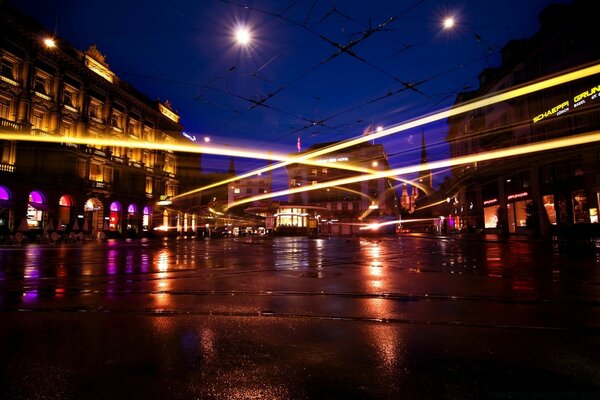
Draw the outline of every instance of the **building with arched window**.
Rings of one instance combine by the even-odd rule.
[[[27,228],[32,231],[44,231],[49,228],[71,230],[78,229],[91,236],[106,231],[116,234],[143,234],[164,223],[164,208],[156,205],[159,200],[177,195],[181,187],[177,175],[177,154],[166,149],[154,150],[134,143],[153,142],[173,144],[184,140],[178,115],[169,102],[151,100],[113,73],[103,54],[93,45],[83,53],[57,37],[54,47],[45,47],[41,39],[50,35],[47,30],[5,2],[0,2],[0,25],[2,29],[0,40],[0,129],[2,133],[17,133],[52,139],[52,143],[28,141],[0,140],[0,229],[11,232]],[[70,143],[70,138],[88,138],[127,141],[135,145],[127,146]],[[169,210],[168,224],[175,226],[179,220],[178,211]]]

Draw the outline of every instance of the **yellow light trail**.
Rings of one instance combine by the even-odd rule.
[[[596,131],[588,133],[572,136],[565,138],[554,139],[536,143],[481,153],[423,164],[382,171],[369,175],[363,175],[345,178],[328,182],[320,183],[302,188],[294,188],[257,196],[240,200],[231,204],[226,208],[230,208],[250,202],[297,193],[325,188],[335,186],[345,185],[371,179],[377,179],[395,175],[414,173],[424,170],[430,170],[455,166],[463,164],[467,164],[532,153],[596,142],[600,140],[600,131]]]
[[[140,141],[136,140],[122,140],[106,138],[73,137],[55,136],[40,136],[21,133],[7,132],[0,132],[0,140],[21,141],[55,143],[67,143],[92,146],[108,146],[138,148],[153,150],[164,150],[178,152],[197,153],[257,159],[284,161],[291,159],[288,155],[268,153],[251,150],[241,150],[229,147],[209,146]],[[250,172],[175,196],[171,200],[179,198],[244,178],[253,176],[263,172],[267,172],[275,168],[268,166]],[[330,163],[326,161],[315,161],[307,160],[304,164],[324,167],[348,170],[363,173],[371,173],[377,171],[341,162],[337,163]]]
[[[260,152],[255,152],[208,146],[198,146],[145,142],[137,142],[139,147],[151,149],[199,153],[271,160],[280,160],[282,161],[239,176],[181,194],[171,198],[176,199],[260,173],[269,171],[295,163],[308,164],[315,163],[310,159],[352,146],[404,131],[480,108],[569,82],[600,73],[600,63],[582,69],[566,73],[558,76],[469,102],[456,106],[385,129],[366,135],[294,157],[273,155]],[[91,138],[74,138],[43,136],[34,136],[27,134],[20,134],[0,132],[0,139],[62,143],[69,142],[75,144],[134,147],[130,141],[114,140]],[[379,171],[374,171],[371,178],[362,179],[375,179],[374,176],[391,177],[399,174],[383,173]],[[315,165],[326,165],[333,168],[332,164],[318,163]],[[313,190],[323,187],[322,185],[317,185]],[[405,170],[403,168],[389,171]]]
[[[178,198],[185,196],[239,179],[296,163],[307,164],[310,159],[349,147],[431,123],[483,107],[518,97],[555,86],[600,73],[600,63],[592,66],[566,73],[518,88],[506,91],[477,100],[468,102],[422,117],[376,132],[349,140],[301,155],[289,158],[285,161],[274,164],[243,175],[236,179],[226,180],[176,196]]]

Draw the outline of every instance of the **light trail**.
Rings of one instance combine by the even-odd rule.
[[[522,87],[510,90],[477,100],[475,100],[428,115],[376,132],[349,140],[301,155],[292,157],[287,160],[251,172],[241,176],[246,177],[259,173],[266,172],[295,163],[307,164],[310,159],[366,142],[404,131],[477,109],[552,87],[600,73],[600,64],[591,66],[526,85]],[[230,182],[235,179],[225,180],[206,187],[178,195],[178,198]]]
[[[151,149],[199,153],[282,161],[233,178],[175,196],[171,199],[178,199],[205,190],[260,173],[269,171],[295,163],[308,164],[316,163],[310,159],[353,146],[444,119],[463,113],[545,89],[600,73],[600,64],[591,66],[550,78],[478,100],[475,100],[388,128],[366,135],[294,157],[284,156],[278,156],[261,152],[255,152],[209,146],[195,146],[174,144],[143,142],[138,142],[140,147]],[[130,141],[89,138],[72,138],[30,135],[0,132],[0,139],[62,143],[69,142],[75,144],[133,147]],[[410,167],[384,171],[373,171],[370,176],[342,184],[352,183],[368,179],[378,179],[375,177],[390,177],[400,174],[420,171]],[[339,185],[340,183],[329,182],[327,187],[319,183],[304,191]],[[452,165],[458,165],[463,163],[443,164],[440,168]],[[274,193],[268,197],[275,197]],[[333,167],[332,163],[326,166]],[[288,193],[286,191],[276,193]]]
[[[419,171],[446,168],[459,165],[492,160],[500,158],[510,157],[532,153],[585,144],[600,141],[600,131],[595,131],[590,133],[556,139],[504,149],[497,150],[423,164],[382,171],[369,175],[363,175],[345,178],[328,182],[320,183],[302,188],[294,188],[268,194],[255,196],[250,198],[243,199],[233,203],[226,208],[230,208],[250,202],[302,192],[323,189],[328,187],[345,185],[372,179],[377,179],[395,175],[414,173]]]

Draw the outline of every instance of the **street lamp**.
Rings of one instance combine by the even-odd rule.
[[[455,21],[453,17],[451,16],[447,16],[443,21],[443,28],[446,30],[452,29],[455,25]]]
[[[235,36],[237,43],[243,46],[246,46],[251,42],[252,38],[251,33],[247,27],[238,27],[235,33]]]
[[[43,41],[44,45],[48,48],[52,48],[56,47],[56,43],[54,39],[49,37],[47,37],[43,39]]]

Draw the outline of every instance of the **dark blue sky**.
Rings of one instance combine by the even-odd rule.
[[[530,37],[539,27],[537,15],[551,0],[492,1],[470,0],[446,1],[376,1],[288,0],[284,1],[204,0],[139,1],[125,0],[27,0],[14,3],[81,51],[95,43],[115,73],[152,98],[168,99],[179,113],[186,132],[201,137],[209,135],[214,143],[274,150],[287,153],[296,152],[297,136],[301,138],[303,148],[315,143],[346,139],[359,135],[371,125],[390,126],[451,105],[457,92],[477,88],[477,74],[485,67],[499,65],[499,49],[511,39]],[[381,140],[394,167],[418,161],[421,129]],[[445,124],[424,127],[430,160],[447,156],[447,146],[442,143],[446,133]],[[248,25],[254,38],[249,47],[242,48],[234,41],[232,31],[240,24]],[[441,30],[442,18],[453,14],[458,25],[451,31]],[[206,159],[205,169],[217,169],[228,165]]]

